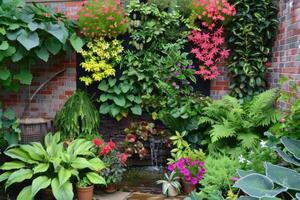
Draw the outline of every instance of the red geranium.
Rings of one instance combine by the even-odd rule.
[[[104,156],[108,154],[111,150],[111,149],[108,145],[104,147],[100,153],[100,154]]]
[[[100,147],[103,143],[101,139],[97,138],[96,137],[93,141],[94,144],[98,147]]]
[[[112,151],[115,147],[115,143],[114,143],[111,141],[109,141],[108,144],[109,147]]]

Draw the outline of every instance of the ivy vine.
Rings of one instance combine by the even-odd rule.
[[[234,4],[237,11],[237,14],[233,17],[231,22],[226,26],[227,30],[227,42],[231,50],[230,56],[228,60],[228,68],[231,80],[230,87],[232,97],[233,96],[242,99],[251,99],[253,96],[262,92],[266,89],[266,81],[267,65],[271,58],[271,50],[273,45],[273,41],[277,33],[278,23],[277,17],[278,9],[277,1],[271,0],[263,0],[259,1],[247,0],[230,0],[230,2]]]

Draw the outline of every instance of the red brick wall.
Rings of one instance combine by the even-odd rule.
[[[296,81],[300,87],[300,0],[279,0],[280,11],[278,17],[280,23],[279,30],[273,50],[272,67],[270,68],[269,81],[270,87],[274,87],[278,86],[278,82],[280,75],[284,75],[290,78],[291,81]],[[286,90],[290,89],[286,86],[284,86]]]

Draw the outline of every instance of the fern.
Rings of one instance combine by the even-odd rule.
[[[213,143],[219,141],[221,139],[232,137],[234,137],[236,132],[234,128],[229,126],[228,128],[226,125],[219,124],[215,124],[217,125],[213,125],[211,132],[210,130],[211,135],[211,139]]]
[[[100,123],[100,117],[98,112],[86,93],[82,91],[77,91],[69,98],[62,109],[56,114],[54,122],[55,127],[61,132],[64,138],[74,138],[79,136],[82,134],[89,134],[96,133]]]

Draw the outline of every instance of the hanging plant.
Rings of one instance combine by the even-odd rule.
[[[112,64],[118,63],[121,59],[121,53],[123,52],[123,48],[119,40],[115,39],[111,42],[105,41],[105,38],[100,38],[93,41],[88,42],[87,46],[87,50],[80,51],[85,61],[81,65],[84,70],[90,74],[79,79],[84,82],[86,86],[96,81],[100,81],[107,77],[115,75],[115,70]]]
[[[128,18],[122,5],[120,0],[89,0],[83,8],[79,12],[79,19],[78,23],[80,27],[82,32],[85,36],[91,38],[108,36],[106,37],[115,37],[126,32],[128,27]]]
[[[40,4],[26,4],[22,1],[0,1],[0,82],[0,86],[7,90],[18,91],[20,84],[30,85],[33,77],[29,69],[30,66],[40,60],[47,62],[52,55],[55,55],[62,51],[70,51],[75,50],[79,53],[84,43],[82,39],[75,33],[76,25],[67,19],[65,15],[61,13],[56,13],[52,10]],[[17,64],[16,71],[9,67],[7,67],[13,63]]]

